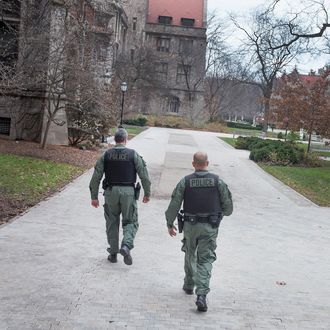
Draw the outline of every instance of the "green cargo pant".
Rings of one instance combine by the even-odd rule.
[[[104,193],[105,204],[104,205],[104,214],[106,222],[106,230],[107,238],[110,248],[110,253],[114,254],[119,252],[119,237],[120,217],[120,213],[122,216],[123,238],[120,246],[125,245],[131,250],[134,246],[134,239],[139,226],[138,222],[137,203],[135,199],[133,187],[121,186],[114,186],[111,190],[107,189]]]
[[[188,289],[192,289],[196,287],[195,293],[198,295],[205,295],[210,291],[209,287],[210,277],[211,279],[212,264],[216,259],[216,255],[215,251],[217,246],[216,241],[218,234],[218,228],[212,228],[211,224],[203,223],[195,223],[197,224],[184,223],[184,234],[182,250],[185,254],[184,271],[185,269],[184,287]]]

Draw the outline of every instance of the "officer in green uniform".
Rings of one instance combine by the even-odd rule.
[[[91,205],[96,208],[99,207],[98,195],[100,182],[104,174],[106,178],[103,180],[104,198],[105,202],[104,207],[104,214],[106,222],[106,229],[107,239],[110,247],[106,250],[109,252],[108,260],[113,263],[117,262],[117,252],[123,255],[125,264],[132,265],[132,259],[130,251],[134,246],[134,239],[138,229],[138,219],[137,206],[138,192],[135,185],[137,173],[141,181],[144,192],[143,203],[148,203],[150,198],[150,188],[151,184],[145,162],[139,154],[134,150],[126,147],[127,139],[127,131],[121,128],[115,133],[115,147],[106,151],[97,162],[94,171],[89,187],[91,196]],[[119,236],[120,214],[122,215],[123,238],[119,250]]]
[[[169,235],[176,236],[177,228],[173,223],[180,209],[183,201],[183,230],[184,234],[182,251],[185,252],[185,258],[184,265],[185,275],[183,289],[186,294],[193,294],[194,286],[197,297],[196,303],[198,311],[207,312],[207,307],[206,296],[210,290],[209,285],[211,274],[212,264],[216,259],[216,241],[218,234],[218,227],[223,216],[229,216],[233,210],[233,205],[230,191],[227,186],[218,176],[207,171],[207,168],[209,164],[207,154],[203,152],[198,152],[194,155],[192,164],[195,169],[194,173],[183,178],[177,185],[172,194],[171,201],[165,213]]]

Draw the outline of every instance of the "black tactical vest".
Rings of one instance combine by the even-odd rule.
[[[200,176],[194,173],[185,177],[184,205],[183,206],[185,215],[201,215],[205,216],[213,214],[217,214],[221,212],[220,197],[219,195],[218,184],[219,177],[217,175],[210,173],[205,174],[207,175]]]
[[[104,163],[105,181],[107,186],[116,185],[125,185],[134,184],[137,180],[134,159],[135,150],[127,148],[114,148],[106,151],[104,157]]]

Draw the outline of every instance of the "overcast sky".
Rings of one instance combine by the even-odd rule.
[[[244,12],[248,11],[261,4],[264,3],[264,0],[208,0],[208,10],[210,11],[217,10],[217,13],[222,16],[222,14],[226,14],[228,12],[235,12],[237,13]]]
[[[228,16],[229,13],[240,14],[247,14],[251,11],[256,7],[270,2],[266,0],[208,0],[208,11],[211,12],[216,11],[217,16],[223,17]],[[308,73],[312,69],[316,71],[319,68],[324,66],[326,62],[330,62],[330,56],[329,55],[316,58],[305,57],[302,59],[300,59],[300,63],[296,63],[298,68],[302,73]],[[296,6],[294,5],[302,2],[300,0],[290,0],[289,2],[291,6]]]

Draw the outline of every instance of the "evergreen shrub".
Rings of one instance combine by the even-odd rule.
[[[138,126],[146,126],[146,125],[148,121],[148,119],[147,118],[143,116],[139,116],[139,117],[129,119],[125,119],[123,122],[124,124]]]
[[[253,126],[249,124],[240,123],[236,122],[227,122],[227,127],[241,129],[258,130],[262,130],[262,126],[261,125]]]
[[[264,140],[259,138],[253,137],[239,137],[236,142],[236,148],[250,150],[250,159],[256,162],[262,162],[269,163],[275,165],[283,165],[302,164],[304,161],[304,151],[296,146],[296,145],[289,142],[284,142],[276,140]]]

